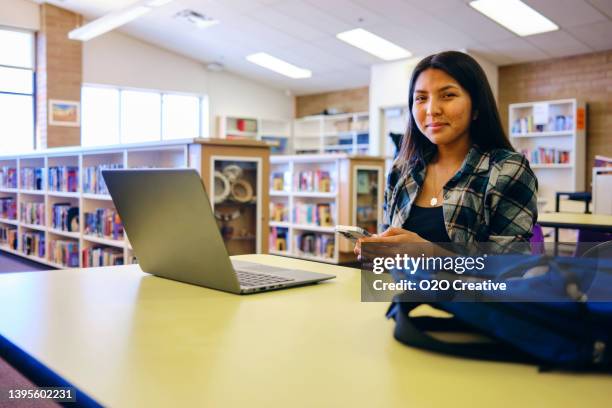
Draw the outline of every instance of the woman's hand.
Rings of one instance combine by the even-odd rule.
[[[427,241],[414,232],[395,227],[389,227],[387,230],[380,234],[365,238],[358,239],[353,252],[359,257],[361,256],[361,244],[365,242],[370,242],[394,244],[417,243],[423,243]]]

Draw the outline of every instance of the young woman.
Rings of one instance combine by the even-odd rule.
[[[360,240],[354,250],[359,256],[361,242],[399,243],[424,242],[454,242],[458,243],[495,242],[503,245],[513,242],[527,241],[537,217],[536,197],[537,180],[524,156],[514,151],[503,130],[493,95],[483,70],[473,58],[464,53],[449,51],[425,57],[415,68],[410,83],[408,104],[410,112],[407,129],[400,152],[388,177],[384,205],[384,233]]]

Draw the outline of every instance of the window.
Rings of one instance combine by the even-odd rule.
[[[125,89],[110,87],[88,85],[82,87],[82,145],[87,146],[95,146],[191,138],[208,137],[208,100],[206,96],[165,93],[149,90]]]
[[[0,154],[29,151],[34,150],[34,35],[30,32],[0,29]]]

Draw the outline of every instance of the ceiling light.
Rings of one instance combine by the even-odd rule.
[[[74,40],[87,41],[91,39],[114,29],[136,19],[149,12],[154,8],[164,5],[174,0],[143,0],[121,10],[112,12],[69,32],[68,37]]]
[[[337,38],[380,58],[387,61],[411,57],[412,54],[405,49],[364,29],[359,28],[340,33],[336,35]]]
[[[246,57],[247,60],[253,63],[281,74],[295,79],[308,78],[312,76],[312,72],[306,69],[300,68],[266,53],[260,52],[261,53],[252,54]]]
[[[199,28],[206,28],[214,25],[219,24],[220,21],[213,18],[197,12],[192,10],[187,9],[179,12],[173,17],[177,18],[181,18],[185,19],[189,22],[196,25]]]
[[[527,36],[535,34],[558,30],[558,26],[546,17],[519,0],[477,0],[469,3],[469,5],[486,16],[520,36]]]

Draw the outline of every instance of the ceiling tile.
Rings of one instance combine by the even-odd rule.
[[[563,28],[576,26],[606,20],[606,16],[594,8],[589,4],[582,0],[522,0],[527,4]]]
[[[306,0],[310,5],[314,6],[323,12],[345,22],[354,28],[365,25],[378,24],[384,22],[384,18],[378,14],[349,0],[336,0],[332,1],[328,0]]]
[[[516,36],[516,35],[474,9],[467,4],[461,4],[443,13],[438,14],[438,18],[450,26],[476,39],[486,39],[490,41],[508,39]]]
[[[340,58],[312,44],[303,43],[298,47],[288,47],[281,49],[274,50],[274,54],[280,58],[286,58],[305,68],[311,69],[315,73],[343,70],[350,70],[355,64],[347,59]]]
[[[303,23],[313,27],[329,34],[334,35],[340,32],[354,28],[353,25],[347,23],[334,17],[323,11],[301,0],[288,0],[274,6],[276,10],[281,13],[303,22]]]
[[[490,49],[512,59],[512,63],[516,63],[544,59],[548,57],[545,53],[522,38],[517,37],[510,39],[483,43]]]
[[[341,41],[334,37],[330,37],[312,42],[312,45],[317,46],[327,53],[333,54],[339,58],[349,61],[357,65],[369,65],[382,62],[382,60],[366,52]]]
[[[588,0],[588,1],[593,7],[597,9],[601,12],[605,14],[610,18],[612,18],[612,1],[608,0]]]
[[[436,0],[432,1],[414,0],[402,0],[405,2],[421,10],[432,13],[437,17],[462,4],[464,4],[464,0]]]
[[[304,23],[299,20],[283,14],[271,8],[264,8],[251,13],[250,16],[258,21],[282,32],[289,33],[302,40],[310,41],[327,36],[328,34]]]
[[[567,31],[579,40],[594,49],[599,51],[612,49],[612,21],[605,21],[576,27],[568,28]]]
[[[590,47],[579,41],[563,30],[529,36],[525,38],[528,42],[534,45],[551,57],[560,57],[580,54],[594,51]]]

